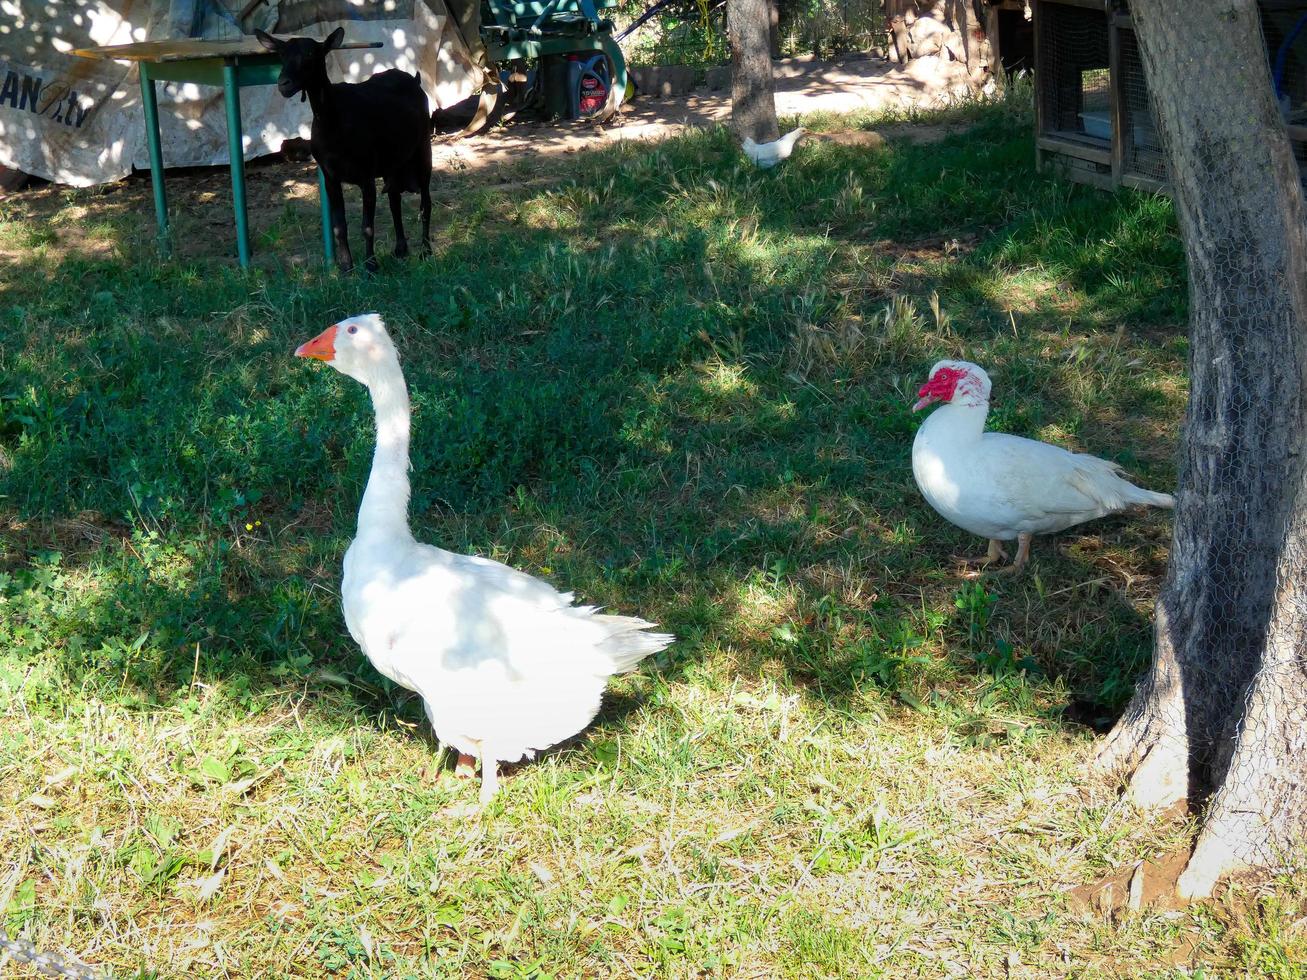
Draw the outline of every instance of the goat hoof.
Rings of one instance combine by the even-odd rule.
[[[393,256],[399,259],[406,258],[409,254],[409,249],[407,243],[398,243],[393,252]]]
[[[379,261],[374,257],[369,257],[364,264],[364,268],[367,275],[375,275],[379,270]]]

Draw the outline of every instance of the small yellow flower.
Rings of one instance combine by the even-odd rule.
[[[246,523],[245,528],[248,532],[253,530],[253,525],[249,523]]]

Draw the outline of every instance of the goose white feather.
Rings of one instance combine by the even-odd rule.
[[[745,137],[742,141],[742,149],[748,159],[761,168],[767,169],[790,157],[798,141],[807,132],[803,127],[799,127],[776,140],[768,143],[758,144],[751,137]]]
[[[497,763],[517,761],[577,734],[595,718],[609,676],[634,669],[643,658],[673,642],[669,634],[648,632],[654,625],[639,618],[601,614],[594,606],[573,606],[573,597],[532,576],[487,558],[454,553],[415,541],[408,524],[410,405],[399,359],[381,317],[369,313],[338,322],[296,351],[297,356],[318,358],[368,386],[376,416],[377,440],[371,472],[359,511],[357,534],[346,553],[341,591],[344,616],[349,631],[376,669],[394,682],[419,694],[438,739],[481,761],[483,804],[497,788]]]
[[[1123,478],[1118,464],[1015,435],[983,431],[989,410],[990,379],[984,370],[968,361],[938,361],[920,391],[914,412],[936,401],[945,402],[921,426],[914,441],[912,458],[914,478],[925,499],[940,515],[961,528],[990,539],[989,562],[1004,554],[1001,541],[1019,540],[1019,551],[1013,568],[1018,569],[1026,562],[1031,536],[1057,532],[1077,524],[1136,506],[1173,507],[1172,495],[1139,488]]]

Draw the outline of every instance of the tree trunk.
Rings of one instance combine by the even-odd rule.
[[[768,18],[769,52],[771,59],[776,60],[781,57],[779,0],[768,0]]]
[[[776,95],[771,79],[771,13],[769,0],[727,0],[727,32],[731,37],[731,127],[741,139],[749,135],[756,142],[770,142],[780,137],[780,125],[776,121]]]
[[[769,0],[727,0],[728,32],[731,46],[732,110],[732,127],[740,138],[750,137],[759,143],[771,142],[779,138],[779,127],[776,115],[769,33]]]
[[[1167,0],[1134,0],[1131,10],[1157,122],[1168,153],[1170,180],[1189,267],[1191,390],[1182,441],[1174,535],[1167,577],[1156,610],[1154,663],[1130,706],[1099,752],[1102,767],[1133,770],[1128,795],[1145,807],[1208,802],[1206,818],[1179,890],[1186,897],[1207,895],[1221,875],[1247,867],[1271,867],[1307,834],[1307,670],[1301,658],[1307,632],[1307,443],[1307,241],[1301,182],[1270,84],[1255,0],[1190,0],[1182,17]]]

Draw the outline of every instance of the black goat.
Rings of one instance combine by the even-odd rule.
[[[420,193],[422,228],[421,255],[430,255],[430,179],[432,170],[431,117],[419,76],[391,68],[359,83],[330,83],[326,68],[326,54],[342,45],[344,28],[338,28],[323,42],[301,37],[282,40],[258,30],[255,35],[265,48],[279,55],[283,64],[277,88],[287,99],[300,92],[312,107],[311,152],[324,176],[338,263],[344,273],[353,268],[344,209],[342,183],[357,185],[362,190],[365,267],[372,272],[378,267],[374,252],[376,193],[375,178],[382,177],[396,231],[395,255],[402,258],[409,253],[401,216],[401,193],[407,191]]]

